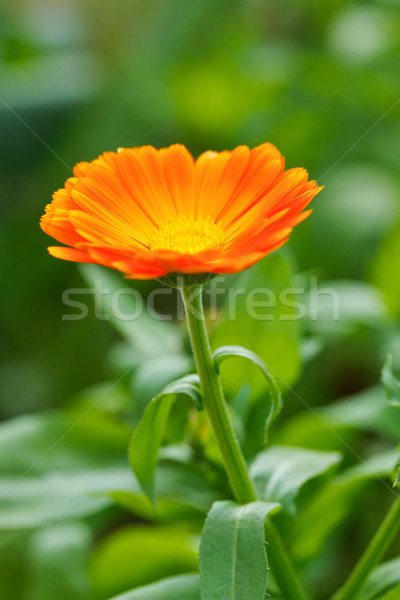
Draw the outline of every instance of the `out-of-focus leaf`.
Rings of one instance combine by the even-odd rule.
[[[400,585],[399,585],[394,588],[382,596],[379,597],[379,600],[398,600],[400,597]]]
[[[344,277],[358,277],[372,257],[378,241],[391,226],[398,213],[397,184],[395,179],[388,170],[380,168],[373,164],[351,163],[343,163],[330,170],[335,160],[331,154],[331,162],[327,166],[330,175],[322,182],[327,185],[322,194],[315,201],[315,213],[304,224],[301,237],[302,245],[301,249],[306,255],[308,264],[316,265],[315,258],[323,271]],[[323,71],[327,67],[320,62],[314,76]],[[335,78],[342,72],[335,70]],[[355,127],[360,128],[360,121]],[[341,153],[336,151],[337,157]],[[373,82],[369,79],[369,85]]]
[[[130,591],[114,597],[109,600],[200,600],[200,579],[198,574],[191,574],[189,575],[182,575],[165,579]]]
[[[211,333],[211,339],[213,347],[238,344],[248,348],[260,356],[272,373],[290,385],[296,378],[300,369],[299,328],[298,313],[292,303],[297,298],[284,294],[293,287],[294,268],[288,253],[280,252],[272,255],[261,261],[248,270],[244,271],[230,284],[226,294],[226,302],[222,309],[222,319],[215,323]],[[254,396],[263,393],[265,383],[262,373],[258,374],[249,362],[242,361],[227,373],[222,373],[223,387],[231,397],[235,396],[244,382],[249,382]],[[215,278],[210,287],[218,284],[219,278]]]
[[[392,407],[387,405],[387,401],[384,393],[381,387],[371,388],[332,404],[319,411],[320,417],[335,428],[340,427],[375,431],[394,439],[398,439],[398,433],[400,425],[400,414]]]
[[[334,14],[329,24],[328,35],[328,43],[331,50],[347,65],[355,65],[366,64],[384,54],[393,46],[395,31],[390,20],[390,16],[378,5],[351,5],[343,4]],[[373,180],[374,171],[369,178],[364,183],[367,194],[367,207],[373,206],[372,200],[381,192],[377,186],[379,182],[375,182],[376,187],[369,190],[367,186],[368,182]],[[382,219],[382,216],[376,208],[374,216]],[[368,33],[368,41],[362,41],[367,31]],[[363,189],[357,191],[360,197]],[[346,200],[352,197],[349,195]]]
[[[386,362],[382,370],[381,378],[387,394],[388,398],[392,400],[392,404],[396,406],[400,406],[400,381],[393,375],[392,368],[392,356],[388,354]]]
[[[255,364],[262,372],[267,382],[270,391],[271,407],[265,426],[265,442],[267,439],[269,429],[273,421],[278,415],[282,407],[282,399],[280,390],[274,378],[261,358],[253,352],[241,346],[231,345],[233,346],[223,346],[217,349],[213,355],[216,367],[219,371],[219,364],[228,358],[237,357],[246,358]]]
[[[96,513],[110,506],[113,500],[141,516],[151,519],[154,511],[150,512],[140,486],[130,469],[126,451],[131,433],[125,426],[101,415],[92,413],[83,417],[78,413],[53,412],[55,413],[27,416],[8,421],[0,426],[0,529],[12,530],[42,526],[62,520],[71,519]],[[176,462],[177,454],[176,450],[167,452],[157,473],[158,490],[165,502],[186,510],[186,516],[207,512],[215,498],[215,493],[205,481],[200,471],[188,464]],[[170,514],[169,509],[179,512],[179,508],[164,507],[166,515]],[[161,519],[165,515],[161,504]]]
[[[23,68],[17,69],[13,66],[5,66],[2,60],[1,76],[3,84],[2,89],[5,100],[17,110],[42,106],[48,103],[52,105],[64,105],[87,99],[92,95],[99,83],[99,70],[94,55],[80,51],[67,51],[63,50],[45,55],[41,53],[25,62]],[[67,81],[73,83],[67,85]]]
[[[396,449],[370,458],[355,466],[348,469],[331,480],[311,501],[300,516],[297,523],[293,548],[294,555],[301,561],[307,562],[323,551],[330,534],[345,524],[346,520],[350,518],[358,504],[358,500],[365,491],[366,487],[377,480],[388,480],[392,474],[393,468],[398,455]],[[321,515],[325,516],[321,520]]]
[[[200,470],[189,464],[179,464],[178,462],[162,459],[162,451],[156,475],[158,495],[156,505],[143,493],[139,483],[135,479],[131,489],[109,489],[104,493],[118,504],[138,516],[147,520],[158,522],[168,522],[175,519],[183,520],[203,518],[210,508],[212,504],[218,497],[218,493],[208,484]]]
[[[86,410],[97,411],[112,415],[118,415],[128,410],[132,404],[132,397],[121,381],[118,385],[115,381],[108,380],[96,384],[84,389],[78,393],[74,395],[68,403],[68,409],[84,412]],[[99,398],[103,398],[101,402],[98,402]]]
[[[89,527],[81,523],[71,523],[44,528],[36,532],[30,540],[28,562],[30,573],[30,600],[71,600],[87,600],[91,597],[89,579],[86,570],[86,563],[92,536]]]
[[[101,307],[97,307],[109,318],[111,323],[123,337],[127,339],[140,356],[150,352],[152,357],[180,351],[182,347],[182,343],[179,330],[170,323],[163,320],[158,320],[150,318],[143,305],[144,301],[141,293],[128,284],[122,277],[114,274],[107,269],[97,265],[87,264],[82,264],[78,267],[84,279],[91,287],[92,291],[97,288],[104,291],[101,295]]]
[[[121,592],[166,577],[196,570],[198,565],[198,542],[196,537],[182,529],[176,527],[159,525],[155,526],[136,525],[124,528],[112,533],[100,542],[93,552],[90,565],[90,574],[94,591],[103,597]]]
[[[270,502],[278,502],[291,512],[295,510],[294,502],[299,491],[305,483],[331,469],[341,461],[341,455],[336,452],[326,452],[309,450],[301,448],[278,446],[273,446],[258,454],[251,466],[250,473],[263,500]]]
[[[141,361],[137,366],[132,382],[132,394],[134,398],[140,400],[139,406],[135,402],[135,411],[139,412],[140,408],[143,411],[148,402],[154,397],[169,383],[174,380],[183,376],[193,368],[193,361],[189,356],[181,353],[168,353],[163,356],[155,357],[150,360]]]
[[[373,262],[371,270],[371,277],[372,281],[383,293],[392,314],[397,317],[400,315],[400,271],[398,268],[398,258],[400,255],[400,224],[397,224],[384,240]]]
[[[321,408],[303,411],[291,418],[279,431],[278,438],[280,443],[319,448],[324,447],[344,450],[345,446],[337,432],[343,433],[347,431],[367,431],[376,432],[384,436],[390,441],[398,442],[400,426],[400,412],[388,403],[385,392],[380,385],[363,391]]]
[[[207,484],[201,471],[193,466],[169,462],[163,462],[157,473],[157,480],[159,491],[164,499],[169,500],[192,507],[203,512],[207,512],[215,498],[216,493],[209,484]]]
[[[206,520],[200,547],[201,596],[203,600],[219,600],[230,596],[239,600],[264,600],[267,589],[268,566],[264,535],[264,522],[267,515],[279,510],[279,504],[273,503],[255,502],[244,505],[239,505],[231,501],[222,501],[214,504]]]
[[[400,585],[400,558],[397,558],[382,564],[375,568],[367,580],[360,596],[359,600],[378,600],[386,593],[399,585]]]
[[[20,565],[26,565],[27,532],[6,531],[0,533],[0,597],[9,600],[21,600],[25,591],[26,585],[26,575],[22,570]]]
[[[130,488],[110,489],[106,492],[107,496],[112,497],[115,502],[140,517],[158,522],[169,521],[175,517],[184,520],[201,517],[208,512],[212,504],[218,497],[218,492],[212,488],[201,469],[195,465],[178,461],[168,454],[168,445],[160,449],[159,462],[156,474],[158,496],[156,506],[144,492],[132,474],[133,484]]]
[[[109,494],[117,504],[136,515],[147,520],[157,522],[165,522],[194,519],[205,514],[203,511],[191,506],[168,500],[162,498],[158,498],[157,507],[155,507],[152,501],[145,495],[137,493],[125,491],[114,491]]]
[[[155,501],[156,495],[154,481],[154,475],[158,459],[159,447],[162,441],[171,407],[177,395],[182,394],[189,396],[200,411],[202,404],[198,375],[190,375],[168,385],[163,392],[154,398],[147,407],[140,422],[133,435],[129,447],[129,458],[131,467],[149,498]]]
[[[129,442],[130,431],[122,424],[106,419],[99,414],[86,414],[55,412],[16,418],[0,425],[0,495],[2,499],[0,511],[0,529],[16,529],[36,527],[60,520],[69,519],[94,513],[110,505],[111,499],[101,494],[111,489],[140,490],[131,473],[126,456],[126,448]]]
[[[305,320],[308,327],[314,334],[322,335],[326,337],[335,338],[351,334],[359,327],[378,327],[385,323],[389,322],[389,315],[383,295],[379,289],[368,284],[356,281],[346,281],[337,280],[333,281],[323,281],[317,286],[312,286],[305,296],[305,306],[307,310]]]

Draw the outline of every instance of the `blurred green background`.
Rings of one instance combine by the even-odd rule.
[[[176,525],[172,514],[160,525],[148,506],[139,508],[126,498],[92,497],[80,507],[79,501],[87,490],[63,475],[84,467],[103,484],[111,476],[110,488],[128,494],[116,475],[123,470],[128,434],[150,397],[168,381],[192,369],[183,323],[149,325],[145,318],[129,325],[124,335],[109,322],[96,319],[89,299],[89,317],[80,321],[63,321],[62,291],[110,275],[50,258],[45,249],[50,242],[37,223],[54,190],[62,186],[75,162],[92,159],[105,150],[151,143],[158,147],[181,141],[196,155],[209,148],[217,150],[272,141],[286,157],[287,166],[304,166],[326,189],[314,200],[314,215],[294,232],[289,246],[231,281],[231,285],[254,287],[309,287],[312,275],[322,287],[335,287],[340,295],[340,322],[332,322],[329,305],[322,308],[317,321],[254,323],[243,312],[234,324],[221,317],[211,327],[212,343],[245,343],[262,354],[277,374],[287,397],[276,442],[344,452],[346,468],[358,462],[354,455],[314,423],[298,398],[317,408],[375,385],[387,352],[393,353],[395,368],[400,367],[400,118],[400,4],[394,0],[365,2],[285,0],[278,3],[264,0],[113,0],[4,1],[0,9],[0,252],[2,288],[0,299],[1,344],[0,391],[1,490],[7,490],[83,412],[98,402],[89,419],[105,444],[96,449],[83,422],[82,437],[68,436],[4,501],[5,511],[0,519],[0,597],[6,600],[100,599],[163,576],[195,569],[201,517],[213,494],[200,486],[191,517]],[[317,566],[304,571],[323,598],[338,571],[342,579],[380,518],[373,509],[390,501],[387,490],[376,480],[371,483],[363,522],[347,522],[325,545]],[[329,421],[363,457],[391,450],[400,437],[400,429],[381,401],[379,410],[360,398]],[[224,373],[229,398],[250,430],[262,412],[256,401],[262,385],[249,367]],[[128,365],[154,342],[160,343],[157,352],[124,377]],[[304,550],[296,540],[299,564],[322,551],[317,542]],[[248,458],[260,449],[258,436],[242,436]],[[170,441],[179,440],[181,423],[177,409]],[[154,283],[129,283],[147,295]],[[168,313],[174,303],[170,300],[159,309]],[[247,397],[253,409],[242,412]],[[240,386],[248,378],[252,390]],[[381,473],[388,477],[391,463]],[[110,393],[109,387],[122,376]]]

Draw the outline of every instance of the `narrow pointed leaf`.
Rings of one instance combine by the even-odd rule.
[[[395,558],[376,567],[368,578],[361,594],[359,600],[378,600],[385,594],[400,584],[400,558]],[[393,596],[398,599],[400,596]]]
[[[239,357],[248,359],[260,369],[267,382],[270,391],[271,403],[271,408],[265,426],[265,442],[267,438],[271,424],[281,411],[282,405],[282,398],[280,390],[273,376],[266,365],[260,357],[250,350],[241,346],[231,345],[229,346],[222,346],[215,351],[213,356],[217,370],[219,370],[220,363],[228,358]]]
[[[267,588],[268,566],[264,533],[264,522],[267,515],[272,512],[279,510],[279,504],[274,503],[255,502],[244,505],[239,505],[232,501],[215,502],[206,520],[200,547],[200,575],[202,600],[220,600],[225,597],[234,600],[264,600]]]
[[[148,405],[138,426],[132,436],[129,448],[129,459],[131,467],[138,479],[144,491],[154,503],[156,498],[154,476],[158,460],[159,448],[161,444],[172,405],[177,395],[182,394],[189,396],[194,402],[198,409],[202,407],[197,375],[189,375],[168,385],[163,392],[154,398]]]

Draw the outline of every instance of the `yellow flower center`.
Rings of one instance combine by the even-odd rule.
[[[211,249],[216,249],[220,247],[224,239],[225,235],[221,226],[213,222],[210,218],[196,217],[192,215],[177,215],[175,218],[166,220],[157,228],[155,228],[149,240],[151,250],[168,250],[184,254],[195,254],[204,250]]]

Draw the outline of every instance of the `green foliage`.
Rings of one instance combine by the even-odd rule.
[[[137,356],[163,356],[171,350],[180,350],[180,338],[176,330],[170,322],[153,320],[143,309],[143,301],[140,294],[135,294],[135,290],[127,285],[122,289],[120,276],[113,273],[108,269],[97,265],[87,264],[78,266],[87,284],[95,286],[101,291],[95,299],[99,304],[96,309],[102,314],[104,319],[109,321],[130,344],[135,351]]]
[[[282,398],[280,390],[274,378],[263,361],[257,355],[246,348],[234,345],[236,346],[224,346],[217,349],[213,355],[216,367],[219,371],[219,364],[228,358],[237,357],[245,358],[249,360],[259,367],[265,378],[270,391],[270,400],[271,406],[265,426],[265,441],[267,441],[268,433],[273,421],[278,415],[282,407]]]
[[[267,588],[268,568],[264,536],[264,523],[266,516],[279,509],[279,504],[273,503],[255,502],[241,506],[231,501],[215,502],[208,516],[205,525],[201,542],[200,551],[201,595],[203,600],[217,600],[221,598],[230,597],[240,600],[264,600]]]
[[[279,442],[301,445],[318,448],[345,450],[351,452],[353,448],[346,446],[355,432],[363,431],[372,432],[383,435],[388,441],[397,442],[400,425],[400,416],[399,411],[388,403],[384,390],[380,387],[374,387],[340,400],[330,405],[311,411],[307,409],[301,411],[285,424],[279,434]]]
[[[49,414],[42,414],[20,417],[2,424],[0,428],[0,493],[2,500],[0,515],[0,528],[4,530],[39,527],[61,520],[78,518],[104,510],[112,502],[103,493],[114,487],[130,489],[135,483],[130,475],[125,455],[129,439],[129,431],[126,426],[95,415],[82,416],[60,412]]]
[[[335,340],[347,337],[364,327],[375,329],[390,321],[387,307],[383,295],[379,289],[369,284],[350,281],[324,281],[320,287],[310,289],[305,299],[307,308],[306,317],[308,328],[315,334],[323,335],[330,340]],[[311,313],[314,301],[314,314]],[[335,315],[334,303],[336,303],[336,313]],[[319,295],[316,301],[316,293]]]
[[[371,271],[371,277],[374,283],[383,291],[388,305],[393,315],[397,317],[400,315],[400,304],[399,300],[400,294],[400,280],[399,271],[397,267],[398,259],[400,252],[400,226],[398,223],[384,240],[372,264]]]
[[[386,592],[395,592],[396,588],[400,587],[400,558],[398,558],[382,564],[373,571],[367,581],[364,589],[360,596],[360,600],[377,600],[381,598],[386,598]]]
[[[107,597],[134,587],[144,585],[171,575],[196,571],[198,564],[198,544],[196,538],[190,533],[178,527],[146,525],[134,526],[130,525],[111,533],[96,546],[90,560],[89,570],[92,586],[97,596]]]
[[[299,322],[292,319],[297,312],[289,302],[295,300],[289,296],[285,305],[278,298],[283,290],[293,288],[294,267],[287,255],[275,254],[256,264],[253,269],[241,272],[230,285],[224,308],[224,319],[215,324],[211,337],[213,347],[224,345],[241,345],[258,355],[277,379],[280,385],[282,381],[290,385],[298,375],[300,367],[299,344]],[[244,382],[250,383],[254,395],[262,393],[265,383],[263,376],[258,376],[250,364],[243,361],[227,374],[223,372],[222,377],[224,388],[231,396],[235,395]],[[266,297],[265,290],[269,291]]]
[[[399,598],[400,592],[400,585],[398,585],[387,593],[380,597],[380,600],[396,600]]]
[[[155,502],[156,494],[154,483],[154,475],[157,463],[159,447],[165,431],[168,418],[173,402],[178,394],[188,395],[195,404],[198,410],[202,409],[201,397],[197,375],[190,375],[168,385],[163,392],[154,398],[147,407],[141,421],[133,434],[129,447],[129,459],[131,467],[149,498]]]
[[[0,597],[7,600],[104,599],[122,592],[121,600],[200,600],[199,575],[172,575],[197,570],[196,551],[205,516],[214,502],[232,497],[206,416],[168,397],[158,403],[136,457],[149,490],[156,480],[157,506],[146,496],[130,468],[126,448],[151,399],[171,382],[194,371],[175,293],[160,296],[158,320],[146,311],[146,300],[159,282],[131,281],[95,265],[75,265],[50,258],[45,247],[50,244],[36,223],[51,195],[71,173],[67,166],[93,158],[105,150],[150,143],[158,148],[180,140],[197,155],[206,150],[272,141],[284,153],[288,167],[303,166],[326,188],[313,204],[314,214],[291,234],[291,244],[244,272],[229,277],[214,320],[208,324],[213,347],[237,343],[260,356],[282,391],[286,404],[270,433],[271,447],[264,451],[264,428],[270,409],[263,372],[248,361],[230,361],[220,369],[237,434],[263,499],[283,504],[275,521],[315,600],[328,599],[342,583],[375,532],[387,502],[398,454],[400,411],[389,402],[378,379],[386,354],[393,354],[393,367],[386,363],[382,380],[394,403],[398,402],[400,289],[399,112],[398,42],[400,33],[397,4],[393,2],[282,2],[211,0],[155,0],[151,2],[92,2],[6,2],[1,15],[0,48],[1,96],[11,109],[0,103],[1,274],[0,423]],[[400,586],[395,581],[400,545],[396,538],[382,565],[372,574],[361,599],[399,600]],[[86,319],[65,320],[78,310],[63,303],[63,291],[89,288],[73,297],[89,307]],[[333,319],[331,296],[319,293],[315,318],[313,290],[334,289],[339,299],[339,320]],[[101,296],[101,317],[95,310],[93,290],[101,285],[107,292]],[[270,572],[268,594],[282,596]],[[276,305],[258,290],[267,288],[276,296]],[[293,302],[304,305],[305,317],[293,320],[299,312]],[[229,295],[237,295],[233,319]],[[167,411],[169,423],[161,445]]]
[[[72,598],[79,600],[87,600],[90,594],[90,583],[85,567],[89,552],[89,547],[92,542],[92,535],[89,527],[82,523],[69,523],[46,527],[38,531],[32,536],[29,546],[30,573],[32,590],[32,600],[68,600]]]
[[[339,463],[342,457],[336,452],[326,452],[314,451],[302,448],[279,446],[274,446],[263,451],[256,456],[250,468],[250,473],[259,491],[261,498],[267,502],[279,502],[288,512],[295,512],[295,499],[304,484],[331,469]]]
[[[396,450],[392,450],[361,461],[356,465],[346,469],[334,478],[313,497],[298,519],[295,533],[294,552],[298,559],[307,562],[316,558],[327,547],[327,540],[333,545],[335,541],[334,534],[340,533],[340,528],[344,528],[350,519],[356,519],[359,511],[359,505],[372,490],[374,485],[381,485],[388,481],[392,473],[397,456]],[[319,515],[325,515],[322,520]]]

